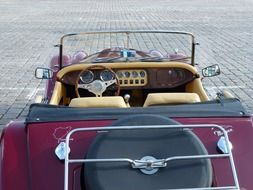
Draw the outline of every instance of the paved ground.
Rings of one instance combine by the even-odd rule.
[[[222,70],[222,75],[211,79],[205,79],[204,82],[208,93],[212,96],[220,89],[225,89],[229,90],[242,100],[243,103],[250,112],[253,113],[253,40],[253,0],[211,0],[122,0],[36,0],[1,0],[0,7],[0,73],[1,80],[0,87],[0,129],[7,122],[12,119],[19,118],[24,118],[28,111],[29,106],[33,101],[35,95],[43,93],[44,82],[34,78],[34,70],[37,66],[46,65],[48,60],[48,56],[52,55],[56,50],[52,46],[58,43],[59,37],[66,33],[78,32],[88,30],[119,29],[159,29],[188,31],[195,34],[198,42],[201,44],[197,49],[196,62],[199,63],[201,68],[207,65],[218,63]]]

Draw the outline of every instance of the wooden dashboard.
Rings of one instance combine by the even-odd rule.
[[[139,69],[141,68],[131,69],[113,69],[117,76],[119,80],[120,85],[122,89],[136,89],[141,88],[145,89],[156,88],[174,88],[181,85],[185,84],[191,81],[196,77],[193,73],[186,69],[182,68],[177,68],[171,67],[169,68],[147,68]],[[72,71],[67,73],[61,78],[61,82],[65,84],[71,85],[75,85],[75,81],[76,81],[80,71]],[[91,70],[91,74],[96,77],[94,79],[100,80],[104,70]]]

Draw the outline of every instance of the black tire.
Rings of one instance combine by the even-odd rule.
[[[178,188],[211,187],[212,181],[212,169],[210,159],[188,160],[174,161],[168,162],[167,168],[160,168],[155,174],[149,175],[143,173],[138,169],[133,169],[129,163],[86,163],[84,169],[86,188],[90,190],[145,190]],[[127,158],[139,160],[145,156],[151,156],[157,159],[167,158],[172,156],[193,155],[206,155],[207,151],[202,143],[196,135],[191,130],[173,129],[156,129],[146,130],[122,130],[112,131],[98,135],[91,145],[87,154],[87,158]],[[112,125],[117,126],[150,125],[176,125],[180,123],[165,117],[154,115],[138,115],[136,116],[130,116],[117,121]]]

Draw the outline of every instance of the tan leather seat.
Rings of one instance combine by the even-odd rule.
[[[109,97],[111,96],[107,96],[105,97],[90,97],[76,98],[72,99],[69,105],[71,107],[78,107],[93,108],[106,107],[119,108],[123,108],[128,107],[125,102],[123,98],[124,97],[119,96],[115,96]]]
[[[143,106],[145,107],[149,106],[162,105],[176,104],[180,104],[191,103],[200,102],[200,98],[198,94],[194,93],[149,93],[147,97]]]

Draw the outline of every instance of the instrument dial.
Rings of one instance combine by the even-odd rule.
[[[129,78],[131,74],[130,73],[129,71],[125,71],[125,77],[128,78]]]
[[[137,71],[132,71],[132,76],[133,78],[137,78],[139,75]]]
[[[140,75],[141,77],[145,77],[146,75],[147,74],[143,71],[140,71]]]
[[[100,79],[103,81],[109,81],[113,79],[114,78],[114,74],[110,71],[109,70],[105,70],[101,72],[100,75]]]
[[[121,78],[125,76],[124,75],[123,72],[119,71],[118,70],[117,75],[120,79]]]
[[[94,75],[92,71],[88,70],[84,71],[80,77],[80,79],[82,82],[87,84],[88,83],[92,82],[94,78]]]

